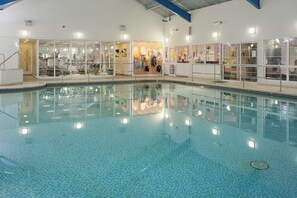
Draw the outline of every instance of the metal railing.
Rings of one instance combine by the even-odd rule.
[[[192,64],[192,75],[191,73],[192,81],[193,83],[194,79],[194,74],[199,74],[197,75],[201,74],[199,75],[209,76],[213,77],[213,81],[217,81],[217,76],[219,76],[219,77],[218,81],[219,79],[221,82],[222,78],[222,74],[221,71],[222,66],[219,64],[199,64],[195,63],[197,64]],[[207,72],[209,73],[204,72],[200,72],[194,71],[194,67],[200,65],[198,66],[208,67],[213,66],[213,72]],[[219,67],[219,71],[221,72],[217,73],[217,67]]]
[[[103,79],[103,78],[115,80],[115,77],[123,76],[123,78],[126,76],[134,79],[135,80],[142,78],[146,78],[149,77],[155,79],[156,81],[163,80],[164,70],[165,65],[162,64],[160,72],[156,72],[150,73],[148,71],[149,76],[144,72],[137,72],[137,69],[134,68],[135,63],[128,62],[118,63],[106,63],[102,62],[98,64],[97,63],[96,68],[91,67],[91,65],[83,65],[83,72],[78,72],[74,73],[69,67],[65,68],[61,68],[57,67],[55,68],[51,67],[50,69],[53,73],[50,75],[45,74],[39,78],[40,81],[53,79],[59,81],[59,78],[63,83],[66,79],[69,80],[78,80],[91,82],[92,78],[94,81]],[[106,68],[106,64],[113,65],[109,68]],[[65,69],[69,72],[61,72],[62,69]],[[157,67],[150,67],[150,69],[155,68]],[[124,66],[120,69],[119,66]],[[76,67],[82,67],[81,65]],[[40,74],[40,67],[39,72]],[[76,77],[73,76],[76,75]]]
[[[274,80],[275,84],[279,81],[279,91],[282,92],[283,86],[284,73],[283,69],[290,67],[279,65],[269,65],[235,64],[192,64],[192,69],[191,74],[187,74],[188,79],[184,80],[192,80],[193,83],[195,77],[202,77],[206,80],[207,84],[210,79],[214,84],[218,83],[230,81],[238,81],[237,85],[241,86],[245,89],[247,83],[254,85],[250,83],[265,82],[260,79],[270,80]],[[141,79],[148,79],[152,80],[161,81],[165,80],[166,74],[169,64],[162,64],[162,70],[157,72],[156,68],[157,67],[150,67],[150,69],[156,70],[156,71],[152,72],[145,72],[145,70],[135,68],[135,63],[127,62],[121,63],[112,63],[112,73],[108,74],[106,73],[105,66],[102,71],[102,65],[100,65],[100,72],[95,72],[90,69],[90,65],[84,65],[85,70],[82,75],[71,76],[73,74],[67,75],[54,76],[58,78],[50,78],[59,81],[59,78],[64,82],[64,80],[70,81],[73,80],[74,82],[79,81],[95,82],[104,79],[110,79],[119,81],[132,79],[136,80]],[[292,79],[296,77],[297,82],[297,66],[296,70],[291,74],[292,71],[286,73],[286,75],[293,75]],[[41,81],[46,78],[40,78]],[[69,75],[69,78],[64,77]]]
[[[282,92],[283,82],[282,76],[283,76],[282,70],[282,66],[280,65],[267,65],[241,64],[225,64],[222,69],[223,73],[225,71],[225,67],[236,67],[237,71],[237,75],[239,75],[239,77],[238,81],[242,82],[242,87],[244,88],[248,78],[254,80],[254,82],[258,82],[259,79],[266,79],[271,78],[271,80],[278,80],[279,82],[279,88],[280,92]],[[249,72],[244,71],[243,68],[254,68],[256,69],[256,75],[249,75]],[[271,77],[267,77],[268,75],[267,71],[268,67],[270,69],[276,69],[276,72],[272,72],[268,74],[272,76]],[[260,67],[261,68],[263,69],[263,77],[258,76],[258,71],[257,71]],[[265,72],[264,70],[265,68],[266,70]],[[225,77],[225,72],[224,75]]]
[[[244,88],[247,82],[257,82],[261,79],[270,80],[279,80],[279,91],[282,92],[284,76],[288,76],[282,72],[282,68],[288,68],[281,65],[266,65],[244,64],[192,64],[192,73],[191,75],[192,79],[192,83],[194,80],[194,76],[213,76],[213,80],[215,83],[218,79],[222,81],[234,80],[242,83],[242,87]],[[193,68],[199,66],[200,68],[213,66],[213,72],[200,72]],[[263,69],[262,72],[262,77],[258,75],[259,69]],[[254,71],[249,71],[247,70],[255,67]],[[271,71],[266,70],[272,70]]]
[[[19,51],[17,51],[15,52],[6,59],[4,58],[4,61],[0,63],[0,68],[2,64],[3,65],[4,65],[3,69],[5,69],[5,63],[10,59],[17,54],[19,55]],[[5,56],[3,53],[4,57],[6,57]]]
[[[5,61],[5,54],[1,53],[0,56],[4,57],[3,58],[3,61]],[[3,62],[3,65],[5,69],[5,62]],[[1,63],[0,65],[1,67]]]

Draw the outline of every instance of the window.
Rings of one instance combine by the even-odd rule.
[[[175,49],[174,48],[170,48],[169,51],[169,63],[174,63],[175,61]]]
[[[224,52],[224,64],[238,64],[240,63],[239,58],[240,60],[239,53],[239,44],[226,44],[223,46]]]
[[[177,63],[189,63],[189,46],[178,46],[180,47],[176,47]]]
[[[257,43],[242,43],[241,46],[241,64],[257,64]]]
[[[289,45],[289,80],[292,81],[297,81],[297,38],[293,38],[295,39],[290,40]]]
[[[239,57],[240,45],[238,44],[226,44],[223,46],[224,54],[223,59],[223,63],[227,65],[224,65],[224,79],[229,80],[239,80],[240,78],[240,70],[238,66],[232,66],[240,63],[240,55]]]
[[[206,47],[206,63],[213,64],[220,64],[221,60],[220,62],[221,53],[220,44],[207,44]]]
[[[192,47],[193,51],[193,62],[196,63],[206,63],[206,45],[202,44],[203,45],[195,45]]]
[[[54,52],[55,50],[54,45],[54,41],[40,40],[39,43],[39,76],[54,76],[53,67],[54,69]]]
[[[287,65],[287,40],[283,39],[280,39],[276,38],[278,39],[273,39],[264,41],[264,47],[265,59],[264,64],[267,65],[266,70],[266,78],[269,79],[276,80],[280,79],[280,75],[284,81],[285,79],[286,81],[286,71],[287,71],[286,67],[281,67],[281,65]],[[277,67],[272,67],[274,66],[279,66]]]
[[[113,75],[114,63],[114,51],[115,51],[114,47],[114,43],[112,42],[106,42],[102,43],[101,55],[101,59],[102,63],[101,62],[102,68],[102,72],[108,75]]]
[[[242,65],[254,64],[256,65],[257,63],[257,43],[242,43],[241,46],[241,59],[240,61]],[[241,70],[242,78],[247,81],[257,81],[257,67],[255,66],[251,67],[247,67],[245,66],[241,68]]]
[[[76,41],[72,43],[72,61],[71,70],[73,75],[85,75],[86,71],[86,57],[85,46],[85,42],[80,41]]]
[[[55,70],[56,72],[56,76],[65,75],[70,75],[71,67],[71,62],[70,41],[56,41],[55,44],[55,66],[56,66]]]
[[[87,68],[88,74],[93,75],[99,75],[101,71],[100,58],[100,43],[98,42],[89,42],[91,43],[87,43]]]

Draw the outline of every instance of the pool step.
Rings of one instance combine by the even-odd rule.
[[[20,163],[5,156],[0,156],[0,177],[9,176],[14,176],[12,175],[19,177],[28,177],[32,173],[36,171],[31,167]]]
[[[109,193],[111,191],[116,193],[115,196],[121,196],[126,193],[131,191],[133,188],[137,187],[142,180],[149,178],[156,173],[159,169],[172,161],[184,152],[187,151],[191,143],[190,139],[185,140],[182,144],[178,144],[168,139],[169,138],[162,137],[162,139],[146,148],[135,156],[122,161],[118,163],[104,176],[100,178],[104,184],[108,189]],[[112,177],[114,174],[114,178]]]
[[[14,170],[16,166],[16,164],[13,160],[9,159],[8,158],[4,156],[0,156],[0,174],[9,175],[10,175],[14,174]]]
[[[148,175],[156,169],[164,164],[168,163],[173,159],[189,148],[191,143],[190,138],[189,138],[179,145],[178,147],[171,151],[167,154],[163,156],[162,156],[158,159],[152,163],[142,169],[141,172],[142,176]]]

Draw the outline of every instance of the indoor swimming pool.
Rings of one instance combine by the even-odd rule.
[[[259,95],[243,92],[237,92],[227,89],[223,90],[167,83],[137,83],[133,84],[113,84],[78,86],[60,86],[31,91],[0,94],[0,197],[209,197],[297,197],[297,99],[266,95]]]

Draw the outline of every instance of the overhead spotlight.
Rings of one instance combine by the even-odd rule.
[[[25,37],[29,35],[28,31],[26,30],[22,30],[21,33],[21,35]]]
[[[219,33],[217,32],[213,32],[212,35],[213,38],[218,38],[219,37]]]
[[[128,34],[122,34],[121,37],[123,40],[127,40],[128,38]]]
[[[250,35],[255,35],[256,34],[256,30],[255,27],[250,27],[248,31]]]
[[[126,25],[120,25],[119,28],[120,32],[120,36],[122,40],[127,40],[129,36],[128,36],[127,32],[127,28]]]
[[[190,35],[186,35],[185,38],[186,41],[190,41],[191,37]]]
[[[79,32],[75,32],[77,33],[74,33],[74,37],[77,39],[82,39],[83,37],[83,33]]]

